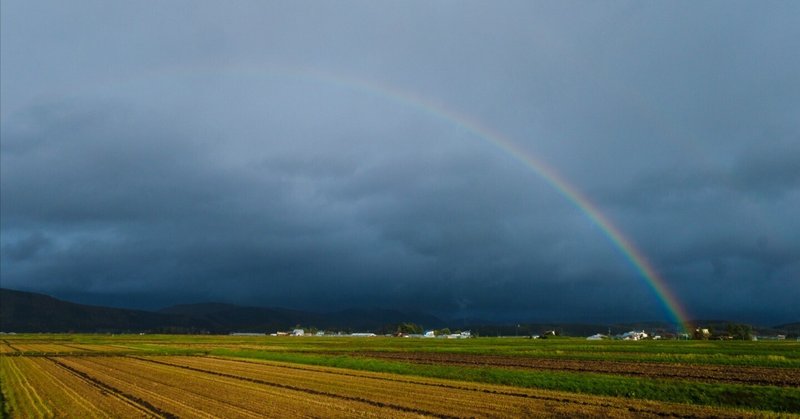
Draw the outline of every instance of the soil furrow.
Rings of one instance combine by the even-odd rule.
[[[387,382],[384,386],[392,386],[392,384],[408,384],[416,386],[426,386],[449,390],[455,394],[459,392],[467,392],[541,402],[546,404],[553,403],[563,407],[570,405],[594,409],[625,410],[638,416],[646,415],[668,417],[696,418],[725,416],[718,413],[710,414],[687,411],[681,409],[665,410],[663,404],[658,408],[652,408],[645,403],[630,404],[626,406],[597,397],[563,397],[554,392],[541,391],[532,389],[528,390],[512,391],[508,388],[490,385],[460,385],[439,380],[413,379],[405,379],[400,376],[389,377],[379,373],[338,371],[328,368],[295,366],[286,364],[280,364],[225,358],[176,358],[173,362],[186,361],[183,363],[200,363],[204,360],[219,362],[218,368],[229,368],[225,362],[254,366],[248,369],[242,369],[231,371],[240,374],[268,374],[276,379],[281,376],[274,373],[274,369],[298,370],[309,374],[332,375],[350,377],[360,380],[370,380]],[[191,370],[250,380],[239,375],[227,374],[208,370],[212,365],[201,368],[189,365],[181,365],[160,361],[150,360],[134,357],[137,359],[185,368]],[[341,382],[344,388],[352,389],[354,384],[332,377],[329,382]],[[255,370],[256,365],[263,367],[263,371]],[[308,385],[312,385],[312,380],[308,380]]]
[[[4,344],[6,345],[14,351],[14,353],[20,353],[23,351],[21,351],[16,347],[10,343],[6,340],[3,340]]]
[[[45,358],[47,359],[60,367],[83,379],[100,390],[108,392],[117,396],[125,400],[139,409],[156,417],[161,417],[169,419],[177,419],[178,416],[163,410],[153,405],[147,401],[131,395],[124,392],[72,367],[52,358]]]
[[[272,382],[255,378],[245,377],[192,367],[137,357],[131,357],[139,360],[203,373],[270,386],[285,389],[316,395],[329,397],[337,399],[364,403],[381,408],[388,408],[408,413],[412,413],[445,419],[453,419],[457,417],[394,404],[357,397],[352,397],[300,387]]]
[[[479,367],[492,367],[598,373],[673,379],[681,379],[714,382],[723,382],[755,385],[800,386],[800,377],[790,371],[778,368],[731,366],[712,366],[611,361],[552,359],[483,355],[475,355],[440,353],[370,352],[355,352],[352,356],[394,360],[421,364],[442,365],[442,364]]]

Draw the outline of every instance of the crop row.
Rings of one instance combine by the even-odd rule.
[[[507,356],[464,354],[412,352],[387,352],[361,352],[353,354],[370,358],[387,359],[426,364],[441,365],[483,366],[540,370],[587,372],[661,378],[687,379],[704,381],[800,387],[800,375],[793,369],[740,366],[694,365],[666,363],[617,361],[560,359]]]
[[[614,397],[631,397],[644,400],[763,410],[767,411],[800,413],[800,388],[708,382],[693,380],[657,379],[619,375],[579,372],[536,370],[486,366],[466,367],[455,365],[435,365],[418,364],[400,361],[338,355],[334,356],[317,354],[283,353],[256,351],[220,351],[213,351],[212,355],[242,359],[265,360],[296,364],[331,367],[342,369],[388,373],[401,375],[453,380],[527,388],[544,389]]]
[[[132,368],[137,369],[144,368],[144,363],[154,363],[163,367],[178,367],[190,373],[205,374],[283,388],[290,388],[296,391],[311,394],[322,394],[339,399],[355,399],[404,411],[412,411],[433,416],[455,416],[462,417],[552,415],[556,413],[566,415],[586,414],[608,416],[626,416],[634,413],[638,416],[684,415],[697,416],[725,416],[733,411],[665,403],[647,402],[618,398],[587,396],[567,393],[526,389],[444,380],[405,377],[388,374],[349,371],[338,369],[301,366],[284,364],[197,357],[183,357],[163,358],[141,358]],[[736,411],[733,416],[741,416],[744,412]]]
[[[234,378],[222,377],[211,374],[202,374],[184,369],[133,359],[91,358],[61,359],[68,365],[105,383],[149,402],[163,411],[182,417],[226,417],[255,418],[267,415],[271,417],[285,417],[319,415],[330,417],[350,417],[357,413],[363,416],[411,416],[409,412],[397,411],[351,400],[337,399],[275,386],[267,386]]]
[[[591,342],[579,339],[547,340],[515,339],[475,339],[455,340],[372,338],[323,338],[253,337],[248,341],[218,337],[211,338],[199,337],[195,341],[151,342],[152,347],[196,349],[211,351],[220,349],[239,350],[249,349],[276,352],[356,354],[363,352],[396,352],[465,355],[498,355],[512,357],[550,359],[566,359],[580,361],[608,361],[703,365],[771,367],[793,369],[800,369],[800,342],[741,342],[719,341],[695,342],[691,341]]]
[[[599,341],[589,342],[584,339],[571,338],[542,340],[485,338],[457,340],[434,339],[356,338],[306,337],[299,339],[290,337],[169,335],[37,335],[7,335],[2,337],[13,345],[36,344],[86,344],[120,346],[146,351],[168,351],[178,348],[193,350],[210,351],[218,349],[248,349],[284,352],[331,352],[350,353],[366,351],[413,352],[513,356],[536,358],[586,360],[613,360],[631,362],[650,362],[701,365],[731,365],[773,367],[800,369],[800,342],[788,341],[761,341],[755,342],[733,341]]]
[[[380,417],[438,417],[493,416],[498,417],[580,415],[621,417],[672,416],[743,416],[746,412],[711,408],[516,388],[335,369],[204,357],[65,357],[56,358],[36,357],[0,357],[3,390],[13,417],[224,417],[236,418],[316,416],[333,417],[375,416]]]
[[[34,418],[57,417],[71,417],[92,418],[156,416],[139,404],[118,394],[101,389],[95,384],[44,358],[9,357],[0,357],[0,377],[2,377],[2,387],[8,412],[14,417]]]
[[[18,351],[14,346],[7,343],[3,343],[1,344],[0,345],[0,355],[17,353]]]
[[[131,348],[124,347],[116,345],[90,344],[47,343],[26,343],[17,343],[13,344],[7,343],[3,345],[0,353],[7,354],[61,354],[84,353],[101,352],[105,353],[126,352],[132,352]]]
[[[17,357],[1,356],[0,361],[0,377],[7,404],[13,417],[223,417],[237,418],[314,416],[335,417],[371,416],[376,417],[473,417],[570,416],[583,415],[617,417],[680,416],[703,417],[740,417],[748,415],[746,411],[639,400],[616,397],[605,397],[457,381],[281,363],[211,357],[164,356],[158,357],[70,357]]]

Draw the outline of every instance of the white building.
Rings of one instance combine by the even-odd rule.
[[[294,329],[291,334],[293,336],[304,336],[305,334],[304,330],[302,329]]]
[[[648,337],[648,335],[643,330],[641,331],[631,331],[624,333],[618,337],[623,340],[639,340],[644,339]]]
[[[450,339],[463,339],[470,338],[471,336],[471,332],[469,331],[464,331],[466,332],[454,333],[446,335],[445,334],[445,338]]]

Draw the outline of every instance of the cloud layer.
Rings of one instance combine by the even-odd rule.
[[[788,52],[798,49],[797,5],[781,2],[686,5],[626,3],[587,5],[506,2],[498,5],[437,3],[249,4],[230,6],[198,2],[160,4],[40,3],[3,2],[2,25],[0,212],[2,286],[45,292],[93,303],[148,307],[202,300],[321,309],[368,306],[420,309],[447,316],[526,320],[615,321],[669,318],[658,297],[595,225],[544,180],[492,142],[471,133],[453,119],[397,97],[388,87],[481,122],[553,167],[592,200],[649,258],[691,316],[777,323],[800,319],[800,123],[800,58]]]

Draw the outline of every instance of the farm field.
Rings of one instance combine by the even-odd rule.
[[[800,414],[800,345],[796,342],[700,342],[696,341],[590,342],[580,339],[541,340],[487,338],[456,340],[377,338],[102,335],[5,335],[0,344],[0,379],[4,417],[355,417],[521,417],[532,416],[637,417],[702,417],[795,416]]]

